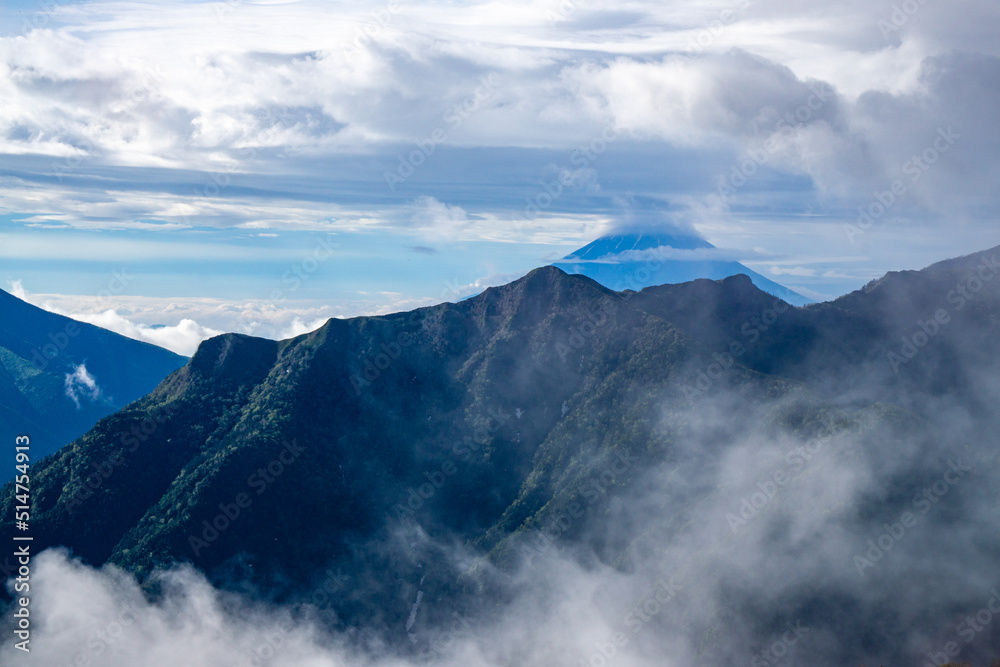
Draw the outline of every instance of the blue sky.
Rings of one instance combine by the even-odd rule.
[[[0,9],[0,285],[32,302],[188,353],[206,335],[230,329],[274,337],[304,332],[329,317],[386,312],[460,298],[549,262],[618,227],[691,228],[762,274],[816,299],[834,298],[881,275],[1000,244],[996,225],[1000,95],[1000,48],[994,43],[1000,8],[987,1],[932,2],[773,0],[597,3],[580,0],[515,0],[511,2],[126,2],[6,2]]]

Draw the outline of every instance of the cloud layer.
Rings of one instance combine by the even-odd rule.
[[[979,28],[998,18],[990,3],[920,4],[908,15],[891,2],[844,3],[818,11],[811,3],[733,1],[727,4],[689,2],[668,8],[640,1],[610,12],[584,3],[525,2],[444,7],[389,2],[386,6],[344,5],[332,10],[317,3],[198,3],[65,5],[30,18],[0,42],[0,91],[9,102],[0,113],[0,154],[43,157],[36,171],[16,167],[9,188],[25,192],[4,205],[8,210],[75,225],[168,224],[319,225],[342,208],[337,200],[357,193],[350,184],[323,183],[311,175],[332,163],[355,160],[378,178],[383,199],[392,199],[387,175],[427,185],[462,170],[439,157],[445,149],[578,149],[612,126],[623,142],[705,149],[725,147],[739,155],[767,148],[769,168],[808,176],[821,193],[862,199],[896,178],[906,162],[933,144],[938,128],[952,128],[964,142],[916,184],[909,202],[917,210],[975,215],[966,199],[985,196],[995,174],[998,53]],[[71,193],[97,170],[110,165],[167,170],[189,184],[177,192],[87,187],[85,198]],[[285,216],[242,209],[233,188],[276,173],[304,175],[297,192],[285,192]],[[66,186],[50,210],[31,210],[31,182],[44,177]],[[432,216],[437,230],[446,235],[456,222],[452,214]],[[510,209],[512,202],[500,200],[482,209]],[[380,219],[393,214],[364,207]],[[413,188],[407,201],[427,196]]]

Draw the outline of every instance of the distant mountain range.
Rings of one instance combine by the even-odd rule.
[[[714,245],[694,235],[651,233],[609,235],[598,239],[569,255],[553,265],[567,273],[584,275],[607,287],[618,291],[629,290],[637,291],[650,286],[685,283],[698,279],[719,280],[740,274],[747,275],[760,290],[778,297],[795,306],[807,305],[813,301],[765,277],[736,261],[713,258]]]
[[[621,579],[677,582],[677,600],[659,610],[642,642],[680,636],[704,664],[748,664],[727,654],[723,638],[738,630],[751,646],[770,646],[790,622],[800,622],[825,642],[823,664],[915,664],[924,654],[908,633],[919,626],[921,642],[949,641],[957,618],[980,607],[997,581],[996,491],[999,487],[1000,290],[998,248],[917,271],[893,273],[833,302],[796,309],[760,289],[744,274],[617,292],[587,277],[548,266],[467,300],[387,316],[332,319],[315,332],[278,342],[231,333],[211,339],[146,397],[101,420],[92,430],[33,467],[33,549],[62,545],[91,564],[112,563],[144,577],[170,563],[191,562],[223,587],[246,581],[270,599],[307,601],[329,571],[343,572],[352,584],[338,593],[324,623],[403,645],[456,615],[491,614],[532,586],[531,571],[547,558],[578,558],[582,572],[609,571]],[[63,377],[84,362],[108,395],[125,396],[110,368],[144,369],[146,381],[179,361],[166,353],[87,329],[50,363],[49,395],[62,391]],[[30,359],[69,323],[13,303],[7,295],[4,307],[28,318],[35,337],[15,348],[21,382],[32,378]],[[0,492],[0,539],[10,540],[15,491],[9,484]],[[579,657],[556,654],[548,664],[578,665]]]
[[[186,363],[186,358],[155,346],[134,340],[100,328],[40,309],[0,290],[0,440],[12,444],[16,435],[31,434],[34,455],[40,456],[50,453],[85,433],[99,420],[147,394],[169,374]],[[2,478],[13,476],[13,469],[3,468]]]

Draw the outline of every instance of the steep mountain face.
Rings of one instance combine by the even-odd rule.
[[[686,402],[675,383],[683,368],[711,364],[710,352],[665,321],[634,308],[624,297],[583,278],[550,267],[470,300],[391,316],[330,321],[316,332],[278,343],[231,334],[206,341],[189,362],[146,398],[105,419],[89,433],[35,469],[38,504],[36,543],[69,545],[90,563],[113,562],[142,573],[169,562],[189,560],[208,570],[230,564],[238,554],[253,554],[256,571],[300,579],[348,551],[350,545],[415,517],[432,532],[466,534],[501,561],[512,548],[510,537],[557,507],[580,499],[588,472],[621,460],[625,466],[614,485],[623,486],[648,463],[669,452]],[[725,383],[754,406],[767,397],[795,394],[794,384],[737,368]],[[215,533],[205,525],[242,493],[262,499],[241,510],[237,529]],[[296,552],[295,570],[286,573],[287,564],[275,542]],[[676,414],[659,415],[660,401],[676,402]]]
[[[676,234],[636,234],[612,235],[603,237],[572,253],[553,265],[568,273],[585,275],[614,290],[639,290],[650,286],[685,283],[699,279],[719,280],[742,274],[748,276],[757,288],[796,306],[810,304],[811,300],[755,272],[738,262],[714,259],[706,252],[703,258],[684,257],[675,251],[709,251],[715,246],[695,236]]]
[[[187,359],[169,351],[37,308],[0,290],[0,436],[6,444],[12,442],[16,435],[31,434],[35,455],[48,454],[83,434],[100,419],[148,393],[170,373],[183,365]]]
[[[317,331],[278,343],[232,333],[205,341],[188,364],[171,374],[153,393],[97,423],[91,431],[33,468],[32,534],[35,550],[62,544],[90,564],[114,563],[145,578],[157,568],[186,561],[207,572],[218,586],[245,586],[285,604],[311,599],[331,571],[343,572],[352,584],[314,614],[331,627],[398,643],[404,652],[457,615],[494,619],[536,589],[547,590],[550,562],[562,563],[562,570],[609,571],[616,587],[640,596],[668,581],[672,602],[628,648],[652,657],[679,645],[707,665],[750,661],[722,640],[734,627],[750,648],[796,619],[823,636],[830,666],[864,658],[896,664],[922,654],[910,631],[945,637],[954,617],[995,584],[996,531],[980,530],[999,500],[996,410],[1000,281],[987,276],[998,249],[921,270],[892,275],[829,304],[796,308],[756,288],[745,276],[614,292],[585,277],[547,267],[458,304],[444,304],[403,314],[330,321]],[[10,484],[0,492],[0,539],[10,539],[15,490]],[[934,590],[916,591],[908,582],[927,577],[926,563],[959,562],[961,568],[936,565]],[[553,656],[547,664],[576,665],[587,656]]]

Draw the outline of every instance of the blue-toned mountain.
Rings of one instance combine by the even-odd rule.
[[[611,235],[600,238],[572,253],[553,265],[568,273],[585,275],[605,286],[618,291],[627,289],[638,290],[651,286],[686,283],[698,279],[719,280],[740,274],[747,275],[756,287],[793,305],[801,307],[813,301],[767,278],[736,261],[721,258],[713,245],[695,235],[655,233],[636,233]]]
[[[34,456],[47,455],[83,434],[99,420],[150,392],[170,373],[185,364],[187,359],[170,351],[41,309],[0,290],[0,440],[6,449],[17,435],[30,434]],[[2,477],[9,477],[14,472],[5,468]]]

